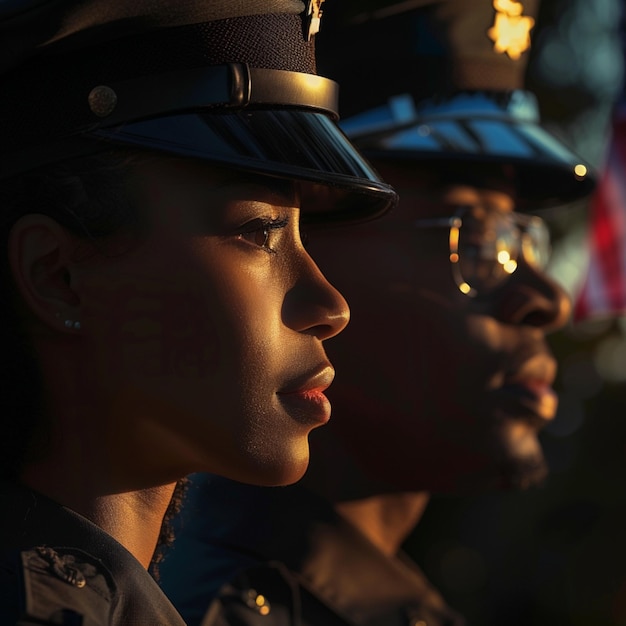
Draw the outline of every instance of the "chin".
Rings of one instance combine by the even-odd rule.
[[[479,455],[471,456],[475,449],[466,449],[467,456],[460,461],[461,453],[456,456],[457,464],[451,459],[447,466],[451,471],[438,475],[436,484],[431,478],[429,486],[431,491],[464,495],[474,495],[496,490],[523,490],[537,486],[543,483],[548,475],[548,466],[535,429],[528,429],[523,432],[516,428],[512,430],[505,429],[486,437]]]
[[[536,432],[529,430],[522,436],[509,437],[496,443],[500,452],[496,457],[496,466],[498,478],[498,486],[505,489],[515,489],[522,490],[542,484],[548,475],[548,466]]]
[[[549,473],[547,464],[543,456],[508,459],[502,463],[499,469],[499,486],[504,489],[523,490],[540,485],[544,482]]]
[[[235,479],[239,482],[266,487],[285,486],[298,482],[304,475],[309,465],[309,450],[307,444],[304,450],[300,450],[288,457],[284,456],[286,450],[282,450],[273,458],[265,458],[252,463],[246,467],[241,467],[237,475],[231,475],[226,477]]]

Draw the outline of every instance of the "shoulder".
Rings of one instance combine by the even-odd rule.
[[[53,548],[46,546],[38,546],[25,550],[11,550],[0,555],[0,623],[5,624],[40,624],[83,624],[87,626],[109,625],[115,586],[110,574],[100,561],[87,553],[75,548]]]

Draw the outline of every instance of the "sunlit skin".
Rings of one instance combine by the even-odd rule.
[[[312,232],[309,248],[323,270],[349,300],[353,317],[349,328],[328,349],[339,376],[329,395],[336,415],[330,427],[312,435],[312,465],[306,478],[308,484],[331,499],[387,552],[393,553],[420,517],[428,491],[470,491],[494,487],[526,487],[543,479],[547,470],[537,433],[555,416],[557,401],[551,388],[557,366],[546,345],[546,334],[563,326],[570,315],[570,302],[560,287],[522,259],[508,281],[491,293],[472,298],[460,292],[449,265],[448,228],[414,228],[416,218],[449,217],[452,205],[488,205],[504,212],[512,211],[516,201],[507,186],[485,180],[485,186],[450,184],[429,190],[417,172],[376,164],[380,172],[400,192],[400,207],[380,221],[358,227],[349,237],[339,231]]]
[[[138,166],[128,186],[146,218],[147,226],[139,235],[122,234],[98,244],[75,238],[47,217],[30,214],[18,222],[11,236],[10,255],[17,283],[29,309],[29,325],[46,384],[46,404],[50,417],[49,442],[25,468],[22,479],[27,485],[87,516],[128,547],[145,565],[149,561],[174,482],[190,472],[205,471],[256,484],[273,485],[298,481],[308,465],[308,433],[329,421],[330,407],[323,393],[335,375],[321,342],[341,331],[349,320],[346,301],[325,279],[300,242],[297,188],[291,183],[232,174],[227,176],[204,164],[158,158]],[[64,319],[80,320],[80,330],[65,328]]]

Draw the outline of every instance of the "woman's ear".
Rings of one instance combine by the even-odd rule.
[[[30,214],[19,218],[10,231],[8,243],[8,255],[13,277],[19,291],[29,310],[42,322],[52,329],[73,332],[81,327],[78,319],[80,299],[72,287],[72,254],[76,245],[72,236],[54,220],[42,214]]]

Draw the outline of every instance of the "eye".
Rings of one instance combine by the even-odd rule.
[[[238,239],[248,242],[260,248],[272,253],[276,252],[272,242],[275,237],[273,233],[285,227],[289,222],[289,218],[264,219],[258,218],[244,225],[243,229],[237,236]]]
[[[268,227],[263,225],[252,230],[248,230],[243,232],[238,235],[239,239],[247,241],[263,248],[267,247],[269,249],[269,238],[270,231]]]

